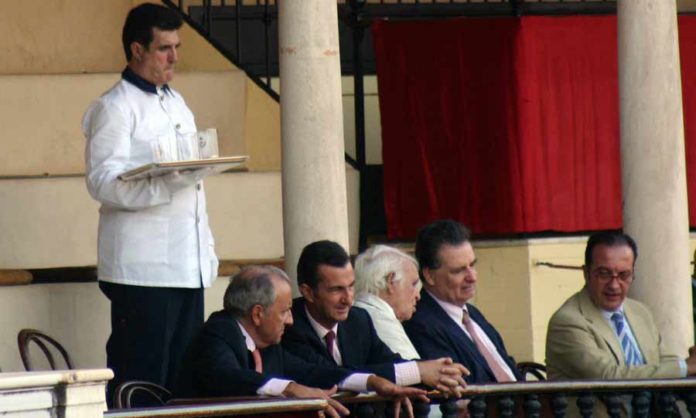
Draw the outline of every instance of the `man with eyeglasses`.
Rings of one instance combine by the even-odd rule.
[[[585,286],[563,304],[550,320],[546,344],[546,358],[548,378],[554,380],[583,379],[629,379],[674,378],[696,375],[696,351],[691,347],[688,359],[682,359],[667,350],[650,311],[645,305],[627,297],[629,290],[634,279],[634,268],[637,255],[637,245],[629,235],[619,232],[601,232],[591,235],[586,246],[584,272]]]

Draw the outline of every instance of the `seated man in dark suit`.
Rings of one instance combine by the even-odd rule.
[[[453,220],[440,220],[425,226],[419,231],[416,242],[416,256],[419,266],[423,289],[413,317],[404,323],[405,331],[423,359],[449,356],[469,369],[470,373],[466,379],[468,383],[511,382],[523,379],[513,359],[508,355],[500,335],[477,308],[467,303],[475,294],[477,278],[475,267],[476,259],[470,240],[469,230],[463,225]]]
[[[189,347],[182,366],[175,395],[179,397],[242,396],[255,395],[280,396],[295,398],[323,398],[329,401],[328,414],[338,418],[338,412],[346,414],[348,410],[330,397],[338,388],[355,391],[374,390],[379,394],[395,399],[397,411],[403,402],[412,413],[407,396],[424,397],[424,391],[413,388],[401,388],[388,381],[373,374],[367,375],[336,367],[324,367],[308,363],[284,350],[279,344],[285,327],[293,322],[291,310],[291,289],[288,277],[282,270],[269,266],[246,268],[232,278],[224,296],[224,309],[212,314]]]
[[[379,338],[368,313],[364,310],[353,306],[353,288],[355,279],[349,256],[339,244],[331,241],[317,241],[305,247],[298,261],[298,279],[299,289],[303,296],[293,302],[294,324],[286,330],[282,343],[286,350],[313,363],[345,367],[349,369],[369,371],[401,385],[425,384],[446,393],[453,393],[459,396],[465,383],[460,375],[467,373],[465,368],[446,357],[428,361],[405,361],[386,346]]]

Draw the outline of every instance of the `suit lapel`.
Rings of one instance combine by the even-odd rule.
[[[348,327],[342,322],[338,322],[336,343],[338,344],[338,348],[341,355],[342,362],[344,367],[360,363],[358,362],[354,362],[351,354],[356,353],[358,349],[357,345],[359,344],[361,339],[359,338],[352,339]]]
[[[298,327],[298,331],[307,338],[309,343],[313,345],[315,350],[319,352],[323,356],[335,364],[335,361],[328,351],[326,347],[317,334],[309,321],[305,307],[304,301],[301,297],[297,299],[297,307],[293,313],[295,317],[295,323],[292,327]]]
[[[209,332],[210,332],[221,338],[239,354],[237,357],[241,367],[244,369],[248,369],[255,370],[251,356],[251,354],[246,345],[246,340],[244,335],[239,327],[239,324],[235,318],[223,311],[220,311],[213,314],[217,320],[225,322],[224,332],[220,332],[215,328],[211,328]]]
[[[641,352],[647,364],[655,364],[659,363],[659,353],[654,350],[649,349],[658,345],[654,343],[655,337],[651,333],[648,325],[644,317],[641,315],[639,310],[635,309],[630,300],[626,299],[624,305],[624,313]]]
[[[477,363],[488,373],[495,382],[495,376],[473,341],[458,325],[426,291],[422,291],[422,299],[430,305],[434,316],[439,317],[432,323],[439,323],[446,324],[447,333],[451,338],[456,339],[457,345],[463,348],[468,354],[471,359]]]
[[[602,314],[599,308],[596,307],[590,298],[587,288],[584,288],[579,295],[580,301],[580,309],[581,313],[588,322],[592,324],[592,328],[596,331],[609,347],[613,354],[619,365],[625,365],[622,350],[616,334]]]

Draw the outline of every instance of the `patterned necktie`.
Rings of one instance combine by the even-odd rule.
[[[334,347],[335,339],[336,335],[333,330],[329,330],[329,331],[324,337],[327,349],[331,358],[335,360],[334,353]]]
[[[618,338],[624,355],[625,365],[630,366],[645,364],[640,352],[633,341],[627,333],[623,314],[621,312],[612,313],[611,319],[615,325]]]
[[[473,322],[470,317],[467,310],[463,310],[463,316],[462,321],[465,327],[479,351],[485,360],[495,377],[497,382],[509,382],[513,381],[505,371],[504,369],[491,352],[481,340],[478,335]]]
[[[263,373],[263,367],[262,360],[259,349],[257,347],[252,353],[252,357],[254,361],[255,367],[255,371],[259,373]]]

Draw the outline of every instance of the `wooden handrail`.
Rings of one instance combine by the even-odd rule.
[[[254,415],[265,416],[271,414],[279,416],[286,414],[298,416],[298,413],[306,412],[308,416],[319,416],[319,411],[323,411],[327,404],[326,400],[320,399],[277,399],[265,399],[218,403],[214,402],[195,405],[170,405],[159,407],[122,410],[111,410],[104,413],[104,417],[111,418],[133,418],[156,417],[190,417],[239,416],[250,416]]]
[[[590,393],[597,395],[645,392],[665,392],[674,391],[687,392],[696,394],[696,378],[691,378],[673,379],[617,380],[610,381],[595,380],[507,383],[479,385],[469,385],[464,391],[464,397],[476,400],[482,397],[491,397],[501,399],[537,395],[551,395],[586,396]],[[109,411],[105,416],[111,418],[166,417],[240,416],[290,414],[294,416],[303,412],[321,411],[326,405],[326,401],[321,399],[309,400],[294,400],[271,398],[226,397],[222,398],[210,398],[173,400],[170,405],[164,407]],[[384,402],[389,400],[373,392],[356,394],[352,392],[339,392],[333,397],[348,406]],[[446,399],[438,391],[430,391],[427,395],[438,404]]]
[[[591,392],[630,392],[644,390],[696,389],[696,378],[678,378],[674,379],[655,379],[633,380],[586,380],[542,382],[504,383],[481,385],[470,385],[464,390],[465,396],[469,395],[510,394],[547,393],[562,392],[566,393]]]

